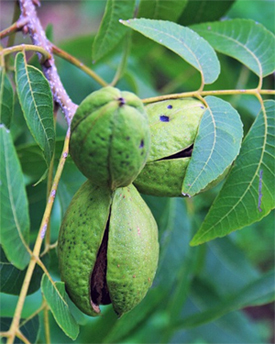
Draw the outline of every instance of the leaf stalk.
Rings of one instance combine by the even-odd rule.
[[[189,97],[195,97],[201,99],[201,97],[211,95],[237,95],[241,94],[250,95],[256,95],[254,96],[267,94],[270,95],[275,95],[275,90],[270,90],[264,89],[260,90],[257,88],[255,89],[247,89],[219,90],[199,91],[194,91],[174,94],[162,95],[154,97],[146,98],[142,100],[144,104],[165,100],[173,99],[177,99]]]

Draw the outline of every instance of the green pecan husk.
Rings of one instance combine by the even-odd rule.
[[[108,86],[94,92],[85,98],[78,108],[71,125],[70,153],[75,163],[82,173],[96,185],[103,186],[107,186],[112,189],[129,185],[137,176],[144,166],[148,157],[150,145],[150,134],[147,114],[142,102],[135,94],[112,87]]]
[[[135,180],[134,183],[138,190],[143,193],[156,196],[175,197],[183,196],[181,192],[184,176],[192,154],[193,146],[205,107],[203,103],[195,99],[189,98],[184,99],[166,100],[147,105],[146,108],[148,114],[151,137],[151,146],[149,156],[146,164],[142,171]]]
[[[71,201],[61,226],[58,243],[58,253],[61,278],[65,283],[66,289],[73,302],[77,305],[80,310],[89,315],[95,316],[100,313],[99,305],[111,303],[116,313],[120,316],[135,307],[145,296],[153,281],[157,267],[159,249],[157,225],[148,207],[133,185],[117,189],[113,192],[108,188],[95,186],[91,181],[87,181],[81,187]]]

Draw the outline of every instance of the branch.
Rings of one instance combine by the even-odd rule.
[[[8,336],[7,344],[12,344],[19,327],[20,323],[20,319],[23,308],[24,303],[30,283],[34,268],[37,262],[41,267],[43,263],[38,259],[42,244],[49,221],[52,208],[55,198],[59,181],[65,164],[66,159],[68,155],[70,135],[70,129],[68,129],[65,139],[63,148],[62,152],[57,169],[47,203],[37,238],[34,246],[32,255],[31,260],[27,269],[26,273],[20,293],[19,297],[12,322],[9,330],[6,335]]]
[[[28,20],[27,18],[22,18],[7,28],[0,32],[0,39],[6,38],[5,37],[10,35],[15,32],[19,31],[27,24]]]
[[[37,14],[35,6],[33,0],[19,0],[19,3],[21,11],[21,15],[19,20],[26,22],[25,26],[23,28],[23,32],[29,34],[31,38],[34,45],[38,46],[43,48],[51,54],[50,58],[44,62],[40,62],[44,73],[49,82],[55,102],[60,105],[60,106],[63,111],[68,124],[69,126],[72,119],[77,108],[76,104],[72,102],[65,89],[61,81],[56,68],[54,58],[52,52],[52,46],[51,42],[47,39]],[[42,57],[38,54],[40,59]]]
[[[79,60],[63,50],[53,44],[52,45],[52,50],[54,54],[66,60],[77,67],[83,71],[88,75],[98,82],[103,87],[108,85],[108,83],[106,82],[98,75],[92,70],[86,66],[80,61]]]
[[[15,52],[22,51],[22,52],[27,51],[33,51],[38,53],[42,56],[40,61],[42,63],[48,60],[51,56],[49,52],[42,48],[35,45],[25,44],[20,44],[22,45],[17,45],[10,47],[4,49],[0,51],[0,56],[5,56],[11,54]]]

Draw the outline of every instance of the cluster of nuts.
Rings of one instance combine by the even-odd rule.
[[[204,107],[202,103],[192,99],[163,101],[149,105],[145,109],[140,98],[129,92],[124,92],[112,87],[105,87],[89,95],[80,105],[73,119],[71,129],[70,153],[77,167],[88,179],[80,188],[73,198],[64,217],[60,231],[58,248],[61,277],[72,300],[84,313],[94,316],[100,313],[99,304],[112,304],[115,312],[120,316],[134,307],[143,299],[152,284],[157,269],[159,248],[157,226],[152,213],[138,192],[159,196],[181,196],[181,187],[186,168],[190,159],[193,145]]]

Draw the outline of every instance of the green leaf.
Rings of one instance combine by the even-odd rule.
[[[27,184],[36,183],[43,174],[47,168],[47,166],[42,154],[41,150],[35,142],[30,144],[24,144],[17,147],[17,154],[21,164],[25,179],[25,183]],[[57,138],[55,142],[55,160],[58,161],[63,147],[64,142],[64,138]]]
[[[119,19],[125,19],[130,18],[133,16],[135,4],[135,0],[108,0],[106,6],[104,15],[98,32],[94,40],[92,52],[93,60],[97,61],[103,57],[115,47],[123,37],[126,32],[125,28],[119,24]]]
[[[53,117],[53,100],[51,90],[48,82],[41,72],[35,67],[27,65],[24,54],[22,53],[18,53],[15,62],[15,68],[16,72],[15,75],[17,92],[24,116],[31,133],[43,152],[43,153],[48,166],[53,154],[55,137]]]
[[[67,336],[74,340],[77,338],[79,331],[79,327],[72,315],[69,309],[67,302],[67,295],[65,289],[65,284],[62,282],[55,282],[53,285],[45,273],[42,278],[41,286],[42,292],[46,300],[57,323]]]
[[[0,68],[0,124],[4,124],[8,129],[10,127],[11,121],[13,114],[14,98],[14,94],[12,86],[8,77],[5,72],[4,68]]]
[[[59,43],[59,47],[64,50],[68,53],[76,57],[82,61],[84,62],[82,63],[88,64],[92,63],[91,58],[91,47],[94,41],[94,36],[93,36],[89,33],[90,34],[73,37],[72,37],[67,40],[60,42]],[[83,95],[79,95],[82,96],[83,98]]]
[[[19,295],[21,290],[27,269],[21,270],[17,269],[14,265],[9,262],[1,246],[0,247],[0,292],[1,292],[13,295]],[[33,273],[29,288],[28,287],[27,295],[32,294],[40,288],[40,282],[43,274],[43,270],[37,264]],[[47,261],[48,256],[44,256],[42,259],[45,265],[45,257]]]
[[[114,317],[114,312],[110,313],[111,312],[107,313],[111,319],[110,318],[108,329],[110,330],[107,332],[103,330],[99,334],[96,326],[92,333],[95,338],[99,337],[98,343],[123,343],[126,339],[128,344],[130,336],[139,328],[143,328],[152,315],[154,311],[163,301],[165,294],[157,291],[153,290],[148,292],[145,299],[136,307],[130,312],[125,314],[118,322]],[[106,328],[106,313],[97,323],[97,326],[99,326],[99,330]],[[93,332],[97,332],[94,335]],[[112,319],[111,315],[113,315]]]
[[[35,144],[30,144],[18,147],[17,151],[18,157],[20,161],[24,175],[26,185],[36,183],[44,174],[47,169],[47,165],[44,158],[40,148],[37,144],[33,143]]]
[[[39,316],[37,315],[30,319],[26,322],[25,323],[25,319],[21,319],[20,324],[20,330],[24,336],[28,339],[29,342],[34,344],[37,342],[39,333],[40,325]],[[8,331],[12,322],[13,318],[9,317],[1,317],[0,320],[0,325],[1,331]],[[19,344],[24,343],[22,340],[17,337],[16,337],[14,341],[14,344]],[[6,339],[2,339],[4,343],[6,343]]]
[[[211,288],[216,295],[215,299],[218,304],[224,297],[232,294],[233,290],[235,294],[251,282],[260,277],[260,274],[256,267],[252,264],[246,255],[232,240],[231,236],[227,236],[218,240],[211,241],[205,246],[197,246],[201,248],[205,247],[205,254],[202,265],[202,268],[198,277],[201,280]],[[210,301],[207,306],[212,308],[214,304]],[[215,270],[215,274],[211,273]],[[236,266],[236,260],[238,263]],[[224,283],[225,279],[227,283]]]
[[[250,6],[247,6],[247,3],[244,1],[236,1],[234,5],[230,9],[226,15],[229,18],[243,18],[252,19],[262,24],[269,30],[275,34],[274,20],[275,16],[275,7],[271,5],[272,1],[268,0],[262,0],[260,1],[256,1],[250,2]]]
[[[201,73],[203,83],[210,84],[216,80],[220,72],[220,65],[216,55],[212,47],[201,37],[196,33],[190,29],[168,21],[144,19],[133,19],[125,21],[121,20],[121,23],[127,26],[173,51],[190,64]]]
[[[178,17],[180,16],[188,1],[184,0],[179,1],[177,0],[150,0],[152,1],[145,0],[141,0],[139,4],[138,17],[141,18],[159,19],[173,21],[177,21]]]
[[[242,19],[234,19],[225,21],[201,24],[192,26],[193,31],[194,30],[203,37],[213,46],[215,50],[232,57],[238,60],[249,68],[261,78],[274,72],[275,68],[274,48],[275,46],[275,36],[263,26],[252,20]]]
[[[2,125],[0,125],[0,144],[1,148],[0,153],[0,182],[1,180],[0,189],[1,210],[0,223],[0,242],[9,261],[19,269],[24,269],[28,263],[30,258],[29,254],[25,245],[27,245],[29,240],[29,230],[30,224],[28,210],[28,204],[26,192],[24,186],[23,176],[16,152],[12,140],[10,132]]]
[[[207,96],[205,99],[208,105],[207,109],[203,115],[195,142],[191,160],[188,165],[185,177],[183,182],[182,193],[193,196],[209,185],[213,181],[214,181],[226,171],[227,167],[231,165],[240,151],[241,143],[243,134],[242,125],[239,114],[229,103],[214,96]]]
[[[210,1],[208,0],[189,0],[178,22],[182,25],[187,26],[192,24],[204,22],[208,21],[212,21],[220,19],[228,10],[231,7],[235,0]]]
[[[248,306],[257,306],[274,301],[274,286],[275,288],[274,280],[275,276],[274,271],[270,271],[254,281],[249,283],[236,293],[231,294],[230,296],[219,302],[217,306],[202,312],[187,317],[177,322],[175,328],[188,329],[202,325],[217,319],[226,314],[235,310],[241,309]]]
[[[275,102],[271,100],[264,101],[264,107],[260,112],[243,142],[240,153],[223,187],[209,211],[201,227],[192,240],[190,245],[195,245],[200,244],[217,237],[221,237],[233,231],[260,220],[270,212],[275,206],[275,191],[274,168],[275,152],[274,148],[275,136]]]

